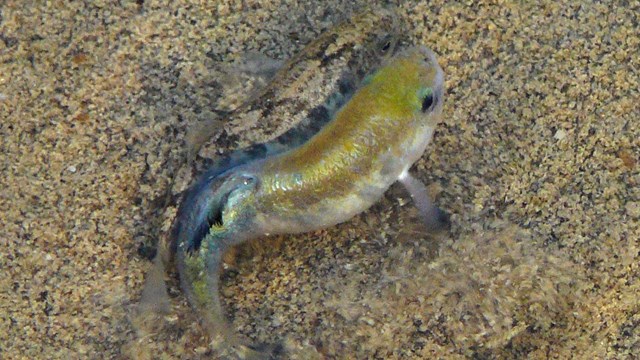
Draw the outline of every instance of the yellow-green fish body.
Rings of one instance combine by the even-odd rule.
[[[430,50],[418,47],[410,50],[398,56],[390,63],[372,76],[368,81],[338,113],[335,119],[309,141],[296,149],[254,165],[259,168],[259,186],[255,196],[257,215],[257,226],[265,227],[265,232],[278,233],[303,232],[340,223],[365,210],[380,198],[385,191],[416,161],[420,158],[432,136],[435,126],[440,120],[443,90],[443,73]]]
[[[374,204],[394,182],[400,180],[411,192],[419,207],[429,223],[436,224],[442,221],[439,211],[428,201],[424,187],[408,174],[408,170],[421,156],[432,137],[436,124],[440,121],[443,99],[443,73],[432,51],[423,47],[413,47],[395,56],[368,78],[330,122],[304,144],[279,154],[243,163],[220,173],[213,170],[192,187],[177,218],[176,244],[177,260],[182,285],[191,303],[212,329],[225,326],[219,299],[218,287],[222,255],[232,245],[269,234],[302,232],[330,226],[347,220]]]

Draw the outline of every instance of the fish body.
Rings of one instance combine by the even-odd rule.
[[[399,180],[407,186],[415,200],[422,198],[425,216],[438,215],[437,208],[428,203],[423,186],[411,187],[415,180],[408,173],[409,168],[421,157],[441,116],[443,97],[444,76],[433,52],[425,47],[412,47],[387,60],[379,69],[362,81],[361,86],[322,129],[297,147],[230,167],[223,171],[211,169],[196,182],[186,195],[176,221],[176,244],[177,264],[182,286],[190,302],[212,329],[223,327],[225,323],[219,299],[218,288],[222,256],[229,247],[251,239],[270,234],[297,233],[323,228],[346,221],[374,204],[392,184]]]
[[[401,24],[394,12],[388,9],[374,7],[363,11],[328,29],[285,63],[275,74],[267,85],[234,110],[230,111],[221,119],[214,119],[204,124],[199,124],[188,137],[192,139],[187,162],[177,170],[163,205],[164,214],[163,224],[172,223],[170,230],[162,235],[159,244],[159,258],[163,264],[170,265],[176,252],[177,236],[184,222],[176,217],[186,213],[188,208],[192,207],[200,191],[199,179],[214,177],[241,164],[270,157],[302,145],[334,118],[336,113],[351,97],[360,86],[363,80],[404,47],[406,40]]]
[[[416,161],[421,157],[432,136],[435,125],[439,122],[443,95],[443,75],[432,52],[418,46],[394,58],[392,62],[376,73],[368,81],[337,114],[336,118],[306,143],[295,149],[237,171],[251,174],[251,167],[255,169],[261,185],[256,193],[257,227],[264,227],[266,232],[275,233],[303,232],[334,225],[344,221],[365,210],[380,198],[385,191]],[[427,96],[431,104],[423,106],[422,97]]]

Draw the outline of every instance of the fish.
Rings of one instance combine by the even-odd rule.
[[[349,100],[365,79],[386,61],[407,46],[409,42],[402,24],[392,9],[376,7],[369,7],[327,29],[279,68],[266,84],[235,109],[224,111],[211,109],[220,116],[191,127],[184,148],[184,162],[173,176],[172,184],[165,195],[154,203],[158,204],[154,228],[160,229],[153,269],[148,272],[140,301],[140,315],[155,313],[165,313],[169,311],[169,300],[164,278],[165,273],[174,269],[177,251],[178,237],[185,220],[181,218],[193,204],[190,200],[195,194],[199,178],[215,176],[239,165],[260,159],[271,157],[304,144],[330,121],[334,119],[336,112]]]
[[[176,262],[181,286],[190,304],[210,332],[224,335],[228,344],[237,344],[224,316],[219,297],[219,285],[223,256],[232,246],[268,235],[301,233],[329,227],[346,221],[367,209],[381,198],[388,188],[397,181],[405,186],[427,225],[433,229],[443,228],[448,222],[447,216],[431,201],[423,184],[408,172],[410,168],[421,157],[432,138],[436,126],[441,120],[444,95],[444,74],[433,51],[423,46],[411,46],[389,58],[375,71],[364,78],[360,86],[321,129],[301,144],[283,151],[237,163],[223,169],[215,167],[205,172],[187,191],[177,215],[174,229]]]

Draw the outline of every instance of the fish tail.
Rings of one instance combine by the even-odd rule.
[[[222,259],[225,249],[221,246],[219,242],[208,242],[202,243],[199,249],[191,251],[183,244],[178,245],[177,250],[177,263],[181,286],[198,315],[202,319],[205,326],[214,334],[220,334],[224,335],[228,326],[223,314],[219,292],[220,275],[222,264]]]

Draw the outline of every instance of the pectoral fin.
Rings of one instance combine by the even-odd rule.
[[[411,196],[417,209],[418,209],[425,224],[429,230],[441,230],[450,227],[450,220],[448,215],[434,204],[429,197],[426,186],[419,180],[412,176],[408,171],[404,171],[400,176],[398,180],[407,190]]]

